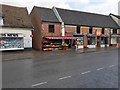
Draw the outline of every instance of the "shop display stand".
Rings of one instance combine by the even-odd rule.
[[[44,41],[43,44],[43,51],[52,51],[60,49],[58,48],[61,47],[61,43],[52,43],[48,41]]]

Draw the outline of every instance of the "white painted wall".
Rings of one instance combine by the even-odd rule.
[[[32,33],[31,29],[17,28],[8,28],[4,27],[6,28],[0,28],[0,33],[22,33],[24,37],[23,36],[24,42],[24,48],[32,48],[32,38],[29,36],[33,34]]]
[[[3,26],[3,19],[0,15],[0,26]]]
[[[78,45],[78,49],[83,48],[85,47],[82,45]]]
[[[87,45],[88,48],[96,48],[96,45]]]

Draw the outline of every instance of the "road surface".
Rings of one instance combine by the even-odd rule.
[[[66,55],[48,56],[44,57],[20,60],[6,61],[3,62],[3,88],[118,88],[118,50],[116,49],[112,50],[109,50],[96,52],[82,53],[73,53]]]

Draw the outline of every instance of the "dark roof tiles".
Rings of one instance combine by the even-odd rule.
[[[110,16],[98,14],[84,12],[71,10],[57,8],[57,10],[65,24],[67,24],[72,25],[70,24],[75,25],[89,26],[94,27],[101,27],[104,28],[102,27],[111,28],[119,28],[119,27],[113,20]]]
[[[32,26],[29,15],[28,16],[27,8],[11,6],[7,5],[0,4],[1,7],[2,5],[2,16],[4,19],[4,23],[3,21],[4,25],[4,26],[13,27],[19,27],[28,28],[32,28]]]
[[[35,6],[36,9],[42,21],[53,22],[59,22],[59,21],[54,13],[52,9],[48,8],[38,7]]]

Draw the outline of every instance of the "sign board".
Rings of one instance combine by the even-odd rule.
[[[21,34],[16,34],[6,33],[2,33],[1,32],[0,37],[23,37],[23,35]]]
[[[101,36],[101,32],[98,32],[97,30],[96,34],[97,36]]]

